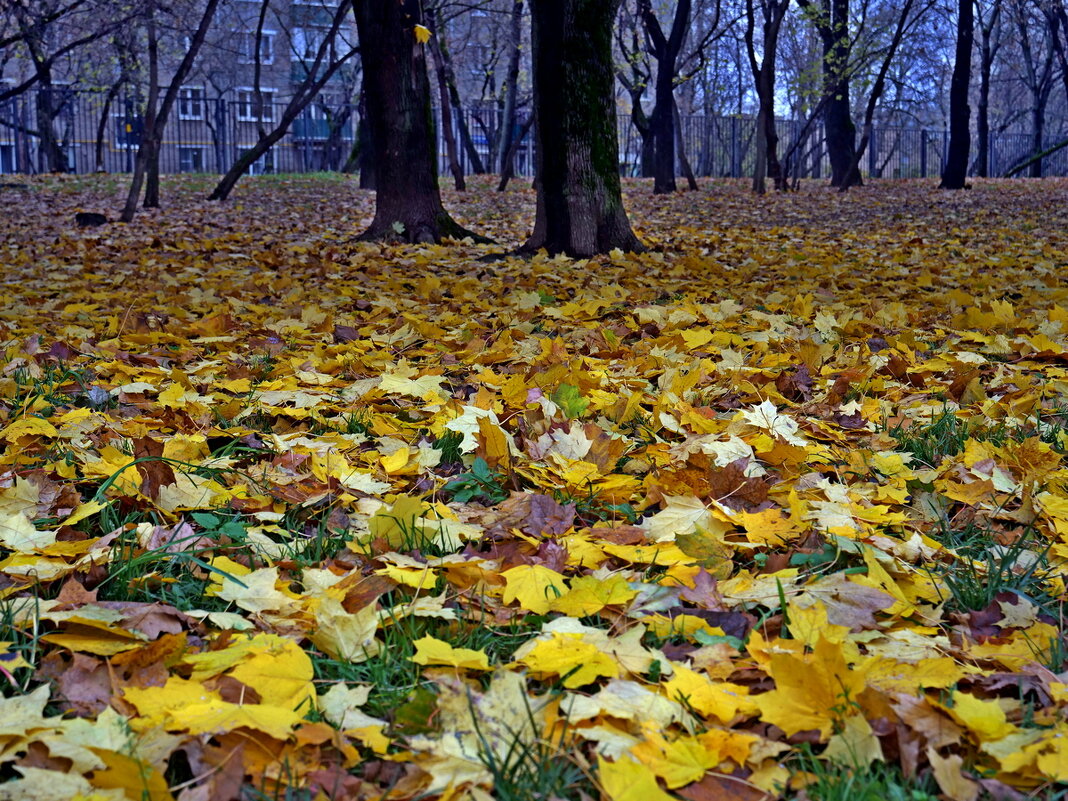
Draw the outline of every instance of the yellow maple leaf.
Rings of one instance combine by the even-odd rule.
[[[0,430],[0,438],[9,442],[14,442],[23,437],[40,436],[53,438],[58,435],[57,429],[49,422],[41,417],[31,416],[25,416],[16,420]]]
[[[374,604],[368,605],[354,613],[348,612],[337,599],[323,597],[314,612],[315,625],[310,638],[317,647],[335,659],[358,663],[373,657],[379,653],[381,645],[375,637],[379,624],[379,618]]]
[[[598,778],[606,796],[612,801],[675,801],[672,796],[659,787],[654,772],[648,767],[626,756],[612,763],[598,756]]]
[[[411,657],[413,662],[423,665],[447,665],[460,668],[479,670],[490,670],[488,656],[484,651],[460,648],[455,648],[448,643],[428,635],[414,641],[416,649],[415,654]]]
[[[819,730],[823,738],[828,737],[834,725],[857,711],[850,707],[865,687],[865,671],[847,663],[844,657],[841,645],[820,639],[809,654],[771,654],[769,672],[776,683],[776,689],[753,697],[754,703],[759,707],[762,720],[778,726],[788,735],[811,729]]]
[[[638,591],[630,588],[629,584],[623,576],[617,574],[604,579],[591,576],[584,576],[573,579],[568,591],[550,601],[550,609],[572,617],[578,618],[598,613],[607,606],[626,603],[637,595]]]
[[[414,32],[416,40],[419,44],[424,44],[428,42],[433,34],[427,27],[418,24],[414,26]]]
[[[517,600],[523,608],[536,614],[544,614],[550,610],[552,603],[562,596],[568,589],[564,578],[561,574],[542,565],[520,565],[500,573],[506,584],[502,599],[505,605]]]
[[[708,749],[704,743],[695,737],[681,736],[670,742],[659,732],[651,731],[646,733],[646,739],[631,749],[630,754],[647,767],[671,789],[679,787],[700,780],[707,771],[715,767],[721,761],[718,751]]]
[[[748,714],[757,711],[753,700],[748,695],[748,689],[743,686],[725,682],[714,682],[706,676],[684,666],[675,664],[671,678],[662,685],[664,693],[671,699],[691,707],[702,715],[715,717],[723,723],[730,723],[739,713]]]
[[[617,661],[594,645],[583,640],[580,634],[554,632],[550,639],[540,640],[523,656],[517,660],[517,664],[523,665],[539,676],[564,676],[563,685],[568,688],[576,688],[589,683],[600,677],[616,678],[619,671]]]

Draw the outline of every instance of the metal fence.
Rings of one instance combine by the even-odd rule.
[[[240,92],[228,97],[210,99],[196,94],[181,97],[166,128],[161,155],[161,170],[166,173],[223,173],[281,119],[286,104],[266,93],[257,99],[253,92]],[[65,163],[59,166],[69,172],[131,172],[142,129],[141,103],[134,97],[109,98],[101,93],[54,90],[52,129]],[[303,111],[280,141],[252,166],[252,173],[329,171],[352,167],[359,112],[355,105],[315,102]],[[692,115],[680,117],[682,152],[696,176],[739,177],[751,175],[755,156],[755,122],[753,117]],[[866,178],[927,178],[939,176],[948,144],[947,131],[881,124],[875,128],[860,168]],[[27,94],[0,104],[0,173],[36,173],[56,169],[41,146],[39,114],[35,94]],[[474,108],[452,116],[456,156],[464,173],[500,171],[501,137],[506,134],[499,108]],[[821,179],[830,173],[822,127],[791,120],[778,120],[779,152],[792,176]],[[989,175],[1001,175],[1034,152],[1030,133],[991,133]],[[630,176],[641,175],[642,140],[628,115],[618,117],[620,173]],[[533,136],[527,120],[519,118],[510,133],[519,140],[511,155],[514,175],[529,178],[534,171]],[[1041,160],[1041,175],[1068,175],[1068,147]],[[444,132],[439,131],[440,172],[447,176],[449,167]],[[1047,147],[1062,134],[1057,133],[1045,143]]]

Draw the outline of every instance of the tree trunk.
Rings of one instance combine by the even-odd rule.
[[[178,97],[181,86],[188,75],[210,27],[220,0],[206,0],[198,25],[189,41],[189,45],[171,79],[161,103],[159,99],[159,38],[155,22],[156,0],[150,0],[147,11],[147,30],[149,65],[149,97],[145,114],[143,135],[138,151],[130,192],[120,218],[124,222],[130,222],[133,218],[141,188],[145,186],[144,208],[158,208],[160,204],[160,168],[159,161],[164,130],[171,110]]]
[[[756,123],[756,154],[753,178],[753,191],[762,195],[766,190],[766,178],[771,178],[777,191],[786,189],[786,180],[777,154],[778,136],[775,117],[775,89],[777,46],[783,20],[791,0],[762,0],[761,9],[763,18],[761,58],[758,62],[755,41],[755,17],[754,0],[746,0],[746,26],[744,35],[748,57],[758,99],[758,113]]]
[[[998,24],[1001,8],[1001,0],[995,0],[985,20],[981,22],[980,73],[980,81],[977,112],[977,147],[976,174],[980,177],[990,177],[990,130],[989,111],[993,60],[1000,45],[994,41],[994,34],[998,29]]]
[[[615,122],[612,25],[620,0],[532,0],[533,75],[536,122],[536,167],[537,207],[534,231],[524,248],[585,257],[615,249],[637,251],[643,248],[632,231],[622,201],[618,161],[618,137]]]
[[[680,114],[677,103],[673,103],[673,112],[676,141],[676,148],[682,174],[686,178],[689,191],[697,191],[699,187],[692,168],[685,151],[685,145]]]
[[[1032,110],[1032,153],[1037,154],[1042,153],[1044,148],[1046,107],[1048,102],[1049,92],[1041,92],[1034,98]],[[1036,178],[1043,178],[1043,158],[1039,158],[1032,163],[1029,168],[1029,177]]]
[[[675,173],[676,117],[674,86],[677,70],[677,60],[690,23],[691,0],[679,0],[676,6],[670,33],[665,35],[649,0],[642,0],[640,6],[644,28],[657,62],[657,75],[655,85],[655,104],[650,122],[655,147],[654,168],[654,194],[664,194],[676,191]]]
[[[511,12],[508,48],[508,64],[505,77],[504,102],[501,133],[499,137],[497,159],[501,176],[510,169],[505,162],[508,153],[512,151],[511,145],[514,138],[516,126],[517,98],[521,48],[521,27],[523,12],[523,0],[514,0]]]
[[[376,186],[375,173],[375,157],[374,142],[367,109],[366,94],[366,75],[361,88],[358,107],[359,117],[356,133],[355,149],[357,149],[356,159],[359,171],[359,188],[367,190],[375,190]]]
[[[155,21],[156,6],[154,0],[150,0],[147,10],[147,43],[149,74],[149,85],[143,124],[142,139],[138,148],[130,187],[125,205],[120,215],[120,220],[125,223],[131,222],[136,214],[136,209],[143,185],[149,157],[149,152],[152,147],[151,136],[156,127],[156,118],[159,90],[159,66],[158,39]]]
[[[504,161],[505,171],[501,174],[497,189],[498,193],[505,191],[508,183],[514,174],[514,161],[515,155],[524,140],[528,134],[534,121],[534,117],[530,116],[513,139],[511,145]]]
[[[940,188],[956,190],[965,189],[970,148],[970,116],[969,95],[971,71],[971,61],[974,31],[973,0],[958,0],[958,14],[956,38],[955,60],[950,89],[950,137],[945,167],[941,179]]]
[[[471,234],[457,224],[443,208],[438,184],[436,143],[426,60],[426,45],[418,43],[416,27],[423,24],[421,0],[402,0],[383,3],[372,0],[356,0],[354,7],[361,49],[368,116],[376,162],[376,213],[370,226],[360,237],[364,239],[390,239],[411,242],[438,242],[445,237],[463,237]]]
[[[830,0],[827,36],[823,38],[825,49],[823,67],[828,98],[824,114],[828,154],[832,175],[831,185],[839,188],[862,184],[862,179],[856,166],[856,128],[851,115],[849,61],[851,54],[849,19],[850,9],[849,0]]]
[[[474,144],[463,108],[447,43],[443,18],[441,10],[439,7],[435,14],[436,28],[439,32],[438,45],[438,51],[441,57],[443,70],[448,88],[451,105],[457,122],[457,126],[460,137],[460,142],[471,168],[470,172],[479,175],[486,173],[485,166],[477,149]]]
[[[438,87],[442,131],[446,146],[449,168],[454,180],[454,186],[457,191],[466,191],[466,186],[464,173],[458,159],[456,139],[452,116],[452,111],[444,68],[437,40],[430,41],[431,53],[433,57]]]
[[[68,172],[67,158],[63,148],[55,133],[54,122],[58,112],[57,105],[55,101],[55,89],[52,85],[50,73],[40,80],[41,87],[38,92],[36,108],[37,126],[40,137],[39,149],[42,162],[42,169],[49,172],[64,173]]]
[[[111,122],[110,115],[110,109],[122,87],[125,77],[122,81],[112,84],[105,97],[98,121],[94,148],[95,166],[95,171],[99,173],[106,171],[104,147],[109,122]]]
[[[910,16],[915,0],[904,0],[889,47],[887,49],[866,105],[863,124],[863,132],[860,143],[848,168],[848,173],[859,172],[858,165],[872,139],[874,114],[885,88],[888,72],[899,47],[909,29],[918,18]],[[840,193],[849,190],[850,183],[845,182],[839,188]]]

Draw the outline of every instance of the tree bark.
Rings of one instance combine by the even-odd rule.
[[[673,101],[673,112],[676,141],[676,148],[681,171],[687,182],[688,191],[697,191],[699,188],[691,165],[685,151],[685,144],[682,127],[680,114],[677,103]]]
[[[832,186],[840,188],[863,184],[857,164],[856,153],[856,127],[852,118],[850,94],[850,64],[851,52],[849,19],[850,9],[849,0],[831,0],[824,5],[829,13],[826,32],[820,34],[824,44],[824,59],[823,64],[825,87],[828,97],[824,115],[828,153],[832,174]]]
[[[366,75],[361,88],[359,103],[359,118],[356,133],[356,140],[355,147],[358,151],[356,158],[359,171],[359,188],[367,190],[376,190],[375,165],[375,153],[374,142],[367,110],[366,93]]]
[[[156,118],[159,93],[159,43],[155,21],[156,5],[155,0],[150,0],[146,12],[147,50],[149,72],[148,76],[149,84],[143,123],[142,138],[137,151],[131,183],[125,204],[120,216],[121,222],[128,223],[133,220],[144,182],[148,162],[150,158],[153,144],[151,139],[156,128]]]
[[[416,26],[424,25],[421,0],[400,0],[383,3],[372,0],[356,0],[354,5],[363,65],[368,117],[376,161],[376,213],[371,225],[360,237],[367,240],[386,239],[413,242],[439,242],[445,237],[461,238],[471,234],[454,221],[442,206],[437,173],[437,148],[426,59],[426,45],[418,43]]]
[[[863,124],[863,132],[860,143],[856,149],[851,163],[848,167],[847,175],[854,172],[859,175],[859,163],[872,140],[874,113],[884,91],[890,67],[907,31],[917,20],[919,15],[909,19],[915,0],[904,0],[895,28],[893,36],[882,61],[866,105]],[[839,192],[846,192],[853,184],[846,182],[839,186]]]
[[[504,175],[509,169],[505,162],[508,153],[512,151],[511,145],[515,134],[517,106],[518,83],[521,51],[521,39],[523,8],[523,0],[514,0],[511,11],[508,48],[508,64],[505,78],[502,129],[499,137],[497,159],[500,174]]]
[[[995,34],[1000,30],[998,25],[1001,11],[1001,0],[994,0],[986,18],[981,21],[980,67],[980,80],[977,110],[977,147],[976,174],[980,177],[988,177],[990,172],[990,129],[989,114],[992,68],[994,59],[1000,46],[1000,34],[995,40]]]
[[[655,104],[650,120],[650,126],[654,143],[654,194],[673,193],[677,188],[675,178],[675,113],[674,84],[677,72],[677,60],[690,23],[691,0],[678,0],[670,32],[665,35],[649,0],[641,0],[640,6],[643,24],[654,56],[657,61],[657,74],[655,84]]]
[[[125,75],[120,80],[110,86],[104,100],[98,121],[94,148],[95,166],[95,172],[106,172],[104,147],[108,126],[111,121],[110,114],[111,107],[125,82]]]
[[[618,163],[618,138],[615,122],[612,25],[620,0],[532,0],[533,75],[536,122],[536,169],[537,207],[534,231],[523,249],[586,257],[616,249],[636,251],[643,249],[633,232],[623,206]]]
[[[971,80],[971,62],[974,34],[973,0],[958,0],[958,17],[956,29],[955,59],[950,88],[950,137],[945,167],[941,179],[940,188],[954,190],[965,189],[971,140],[969,93]]]
[[[154,122],[151,137],[151,147],[148,153],[144,208],[158,208],[160,204],[160,154],[164,132],[171,111],[178,97],[182,85],[189,74],[198,53],[205,40],[215,14],[221,0],[206,0],[198,26],[190,40],[189,46],[171,80],[164,95]]]
[[[777,47],[782,24],[790,0],[761,0],[760,5],[762,16],[762,57],[758,62],[755,41],[755,17],[754,0],[746,0],[746,26],[744,35],[749,63],[754,79],[759,104],[756,125],[756,154],[753,178],[753,191],[762,195],[766,190],[766,178],[771,178],[777,191],[786,189],[786,180],[777,154],[778,138],[775,116],[775,90]]]
[[[457,122],[457,126],[460,137],[460,143],[471,167],[471,173],[480,175],[486,172],[485,166],[477,149],[474,144],[464,111],[448,46],[443,16],[440,7],[435,12],[436,29],[439,37],[437,41],[438,51],[441,58],[444,75],[447,84],[451,105]]]
[[[457,191],[466,191],[466,184],[463,170],[458,159],[456,138],[453,125],[452,110],[449,98],[447,83],[439,51],[436,42],[431,41],[431,53],[434,58],[439,97],[442,131],[446,146],[449,168],[454,180],[454,186]]]
[[[505,171],[501,174],[497,188],[498,193],[506,190],[508,183],[514,175],[514,161],[515,155],[524,140],[528,134],[534,122],[534,117],[530,116],[520,129],[512,141],[504,162]]]

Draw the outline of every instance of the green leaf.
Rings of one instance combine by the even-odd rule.
[[[561,384],[552,394],[551,398],[564,412],[569,419],[581,417],[585,412],[590,402],[583,398],[578,387],[568,384]]]

